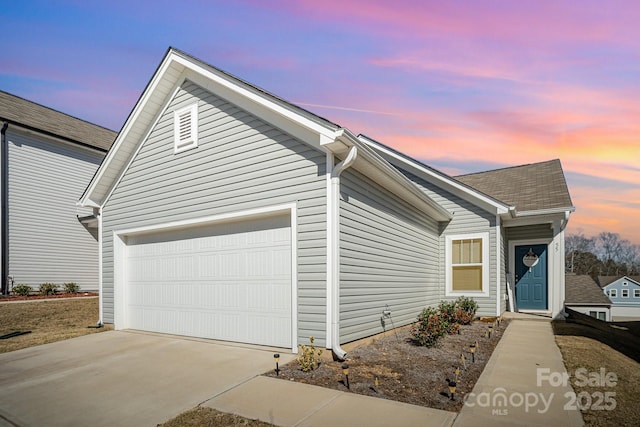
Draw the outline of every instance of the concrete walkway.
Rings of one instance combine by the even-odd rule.
[[[165,421],[198,404],[283,426],[501,426],[583,426],[580,412],[564,410],[564,406],[570,402],[565,393],[573,392],[569,384],[554,387],[551,383],[566,371],[548,319],[515,318],[509,325],[460,414],[261,376],[273,365],[272,351],[234,347],[208,341],[117,331],[95,334],[0,355],[0,426],[29,426],[122,425],[151,426]],[[282,353],[281,364],[293,360],[294,355]]]
[[[458,427],[507,426],[584,426],[583,419],[578,409],[566,410],[564,406],[571,403],[568,393],[574,393],[569,380],[564,384],[558,380],[566,371],[561,354],[555,342],[550,320],[542,317],[515,315],[491,357],[462,410],[455,421],[454,426]]]
[[[533,316],[515,315],[470,395],[467,404],[459,414],[371,397],[266,377],[256,377],[202,404],[218,410],[268,422],[280,426],[452,426],[552,426],[561,425],[565,427],[584,425],[579,411],[565,411],[564,406],[569,402],[564,393],[573,391],[569,385],[553,387],[545,379],[538,387],[538,376],[560,374],[566,372],[560,352],[555,342],[549,319]]]
[[[204,403],[204,406],[208,406],[223,412],[234,413],[252,419],[258,419],[280,426],[365,426],[369,427],[384,426],[452,426],[456,413],[449,412],[382,399],[267,377],[256,377],[234,389]]]

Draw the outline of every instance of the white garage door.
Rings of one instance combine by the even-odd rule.
[[[127,324],[128,328],[173,334],[291,348],[291,243],[290,220],[288,216],[268,218],[140,236],[127,237],[125,300]]]

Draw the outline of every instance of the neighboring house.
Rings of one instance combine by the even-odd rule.
[[[177,50],[170,48],[79,203],[97,210],[103,259],[101,265],[101,319],[119,329],[128,328],[289,348],[294,352],[313,335],[317,344],[332,349],[338,357],[345,357],[341,344],[382,332],[389,313],[395,326],[411,323],[423,307],[464,295],[476,299],[482,316],[500,316],[507,308],[507,296],[511,294],[518,309],[556,316],[562,311],[564,300],[564,230],[573,207],[558,160],[453,178],[364,136],[360,136]],[[517,283],[515,295],[509,291]]]
[[[617,321],[633,321],[640,320],[640,276],[599,276],[598,283],[604,292],[612,302],[611,311],[612,320]]]
[[[610,308],[612,304],[608,297],[602,291],[596,282],[588,275],[578,275],[567,273],[565,277],[565,307],[581,313],[585,314],[603,321],[610,321],[611,317]]]
[[[7,93],[0,90],[0,121],[2,139],[0,157],[2,172],[0,179],[2,206],[0,217],[2,224],[0,236],[2,251],[2,264],[0,273],[3,294],[8,292],[12,279],[15,284],[27,284],[37,288],[39,284],[46,282],[56,283],[75,282],[84,290],[98,290],[98,247],[95,229],[92,235],[77,217],[92,215],[91,209],[77,208],[76,203],[116,136],[114,132]]]

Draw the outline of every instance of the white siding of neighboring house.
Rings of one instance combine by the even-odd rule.
[[[180,88],[139,151],[103,209],[104,268],[103,275],[104,301],[104,321],[113,323],[113,282],[114,278],[113,231],[206,217],[264,207],[292,203],[297,203],[297,270],[298,342],[307,343],[309,336],[315,336],[317,345],[324,346],[326,326],[326,180],[325,173],[326,155],[191,82],[186,81]],[[175,155],[173,144],[173,112],[194,102],[198,101],[198,147]]]
[[[9,274],[14,277],[15,284],[27,284],[37,288],[39,284],[46,282],[61,284],[74,281],[84,290],[98,290],[98,245],[96,240],[78,220],[77,215],[89,215],[92,211],[76,207],[76,202],[95,172],[105,153],[77,145],[60,141],[10,125],[7,132],[9,156]]]
[[[386,330],[413,322],[424,307],[439,297],[438,262],[438,223],[407,203],[399,199],[357,171],[348,168],[343,174],[341,180],[340,225],[340,333],[342,342],[348,342],[382,332]],[[391,318],[383,318],[383,311],[389,309]]]
[[[592,312],[596,312],[595,318],[598,318],[597,313],[605,313],[605,317],[604,321],[612,321],[612,314],[609,307],[595,306],[574,305],[570,304],[566,304],[566,307],[570,309],[586,315],[590,316]]]

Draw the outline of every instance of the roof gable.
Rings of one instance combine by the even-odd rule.
[[[104,151],[109,149],[116,137],[117,133],[113,131],[30,101],[0,90],[0,120],[32,130],[41,132],[64,140]]]
[[[560,160],[556,159],[549,161],[512,167],[477,173],[457,176],[456,179],[515,208],[519,212],[566,210],[573,211],[573,206],[565,179]]]
[[[597,278],[599,286],[602,288],[606,288],[610,285],[614,285],[617,284],[625,279],[631,283],[631,284],[636,286],[640,286],[640,275],[634,275],[632,276],[600,276]]]
[[[565,304],[600,305],[606,305],[610,306],[611,302],[593,279],[587,275],[581,275],[567,274],[565,277]]]
[[[173,48],[170,48],[129,116],[115,142],[78,203],[84,206],[101,207],[105,203],[144,142],[182,83],[188,80],[247,111],[303,142],[323,152],[330,153],[342,160],[352,148],[357,148],[356,162],[353,166],[389,190],[430,215],[438,221],[449,221],[452,215],[432,200],[403,175],[347,130],[231,75]]]

